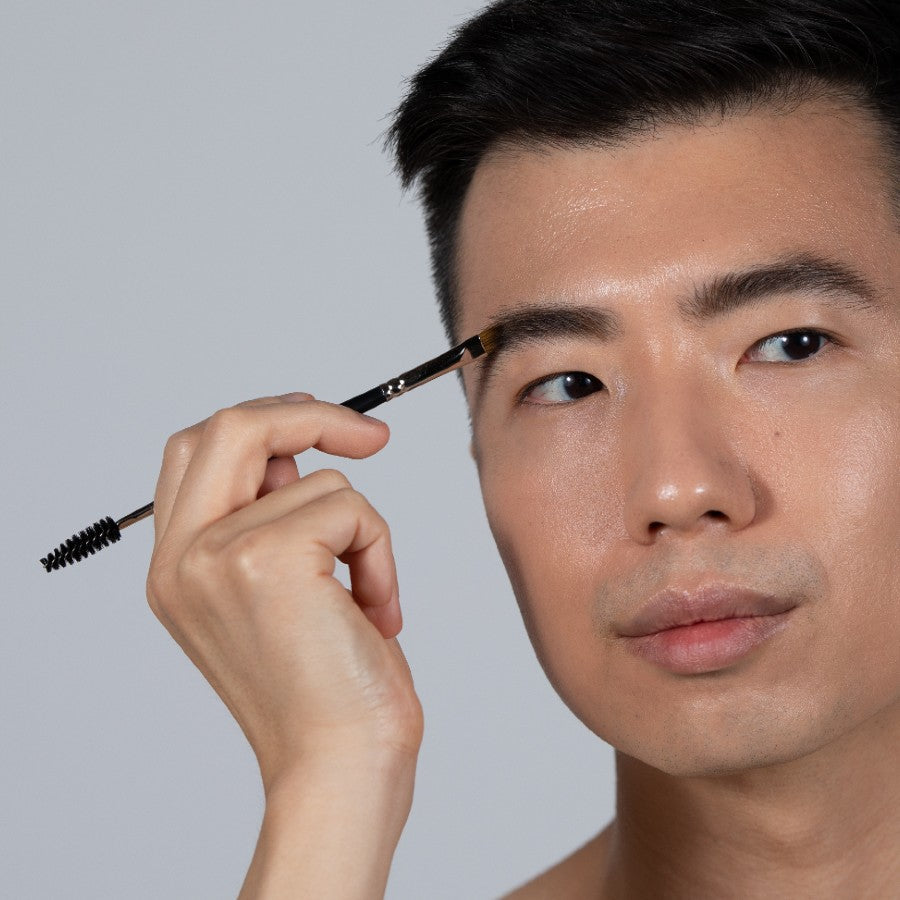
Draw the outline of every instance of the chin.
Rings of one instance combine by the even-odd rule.
[[[671,715],[662,714],[654,720],[652,712],[647,713],[646,727],[594,729],[597,734],[613,746],[618,755],[673,777],[692,778],[731,776],[775,766],[783,766],[808,757],[837,741],[854,726],[839,716],[810,716],[809,707],[801,704],[794,708],[794,714],[760,721],[759,716],[734,714],[717,728],[704,721],[685,717],[678,721]]]
[[[634,756],[616,748],[617,754],[623,754],[641,765],[652,768],[665,775],[677,778],[708,778],[741,775],[752,771],[790,763],[807,755],[806,753],[776,753],[763,750],[753,753],[737,753],[724,750],[720,752],[706,748],[701,752],[692,747],[659,748],[658,753],[647,753],[647,748],[642,748],[642,756]]]

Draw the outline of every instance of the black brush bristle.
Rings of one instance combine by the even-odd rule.
[[[39,560],[48,572],[73,564],[118,541],[121,537],[121,531],[115,520],[108,516],[73,536],[46,557]]]

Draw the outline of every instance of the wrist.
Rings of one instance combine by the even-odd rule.
[[[411,809],[415,776],[415,758],[399,758],[391,755],[343,753],[304,759],[302,764],[273,781],[266,792],[265,820],[273,827],[289,832],[305,828],[315,818],[323,831],[333,827],[343,841],[365,844],[377,855],[392,855]]]
[[[382,897],[396,846],[411,807],[416,759],[406,760],[393,756],[343,753],[306,759],[267,784],[265,812],[259,842],[242,897],[275,898],[303,895],[358,900]]]
[[[392,788],[405,785],[411,791],[415,776],[418,752],[407,750],[392,751],[358,742],[336,746],[332,743],[317,747],[308,747],[291,759],[280,761],[278,765],[260,765],[266,804],[285,802],[289,804],[292,796],[305,793],[315,786],[324,791],[376,798],[393,793]]]
[[[333,752],[326,755],[306,755],[291,766],[283,769],[276,775],[264,779],[266,809],[281,814],[290,814],[298,799],[313,796],[330,798],[334,803],[388,809],[410,806],[417,764],[415,756],[365,752]]]

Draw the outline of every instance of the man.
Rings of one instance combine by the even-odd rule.
[[[617,816],[596,838],[513,897],[895,897],[900,895],[900,299],[898,14],[892,2],[797,0],[574,2],[507,0],[483,11],[415,80],[390,133],[403,178],[421,185],[443,318],[453,339],[499,324],[501,347],[463,375],[487,514],[539,659],[556,690],[577,716],[617,749]],[[409,810],[423,717],[396,636],[402,624],[388,526],[340,474],[329,470],[299,478],[291,456],[310,447],[353,458],[374,454],[388,441],[384,424],[302,394],[241,403],[169,439],[156,497],[157,541],[147,589],[153,609],[226,702],[257,753],[266,793],[265,819],[243,897],[377,897],[383,893],[392,854]],[[350,564],[352,594],[332,577],[335,558]]]

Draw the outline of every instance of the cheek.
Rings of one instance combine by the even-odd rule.
[[[621,535],[621,482],[612,448],[586,424],[573,421],[571,428],[552,426],[517,435],[514,428],[505,431],[493,446],[485,446],[478,472],[488,518],[502,553],[515,560],[516,576],[533,588],[550,586],[579,577],[583,582],[588,572],[596,572],[608,546]]]
[[[816,551],[829,567],[832,613],[836,626],[831,636],[836,659],[843,659],[847,666],[845,675],[851,681],[859,681],[862,691],[885,687],[890,678],[896,691],[900,691],[900,657],[896,649],[900,642],[900,421],[900,404],[849,404],[838,416],[824,415],[817,458],[819,504],[813,519],[817,528],[805,527],[817,544]],[[868,662],[863,667],[857,664],[862,658]]]
[[[875,391],[857,392],[856,398],[835,393],[830,405],[813,410],[787,410],[780,418],[783,432],[766,450],[762,486],[771,500],[760,527],[773,530],[775,538],[803,540],[828,567],[835,602],[844,607],[864,603],[879,606],[898,621],[900,555],[897,551],[900,532],[900,385],[897,402],[870,399]]]
[[[898,527],[900,523],[900,408],[889,410],[877,407],[867,410],[847,410],[847,416],[838,418],[829,435],[822,437],[827,456],[822,470],[827,473],[828,492],[831,496],[831,508],[843,522],[851,542],[862,546],[878,544],[880,538],[890,538],[890,546],[896,551]]]
[[[527,443],[505,439],[502,446],[487,447],[479,471],[487,516],[535,651],[550,681],[566,702],[579,691],[577,683],[588,677],[598,663],[598,629],[591,614],[603,573],[608,571],[622,539],[621,481],[608,448],[586,427],[544,434],[539,441],[531,434]]]

